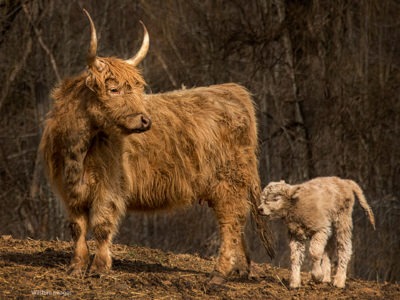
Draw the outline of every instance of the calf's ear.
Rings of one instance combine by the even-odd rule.
[[[288,194],[290,195],[288,195],[291,200],[295,202],[299,200],[299,196],[297,192],[299,191],[300,187],[295,186],[291,186],[293,187],[290,187]]]

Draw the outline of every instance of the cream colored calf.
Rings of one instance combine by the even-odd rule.
[[[341,179],[337,177],[319,177],[302,184],[290,185],[282,181],[269,183],[264,189],[261,196],[261,204],[258,209],[260,214],[274,218],[283,218],[288,226],[290,237],[291,259],[291,270],[290,287],[295,288],[301,285],[300,269],[304,258],[306,240],[310,238],[310,255],[313,261],[312,278],[317,282],[331,282],[331,269],[330,256],[334,253],[328,253],[329,248],[335,251],[338,258],[338,264],[336,274],[333,281],[333,285],[341,288],[345,286],[347,266],[352,254],[352,213],[356,195],[362,207],[367,214],[372,225],[375,230],[375,222],[373,213],[365,198],[361,189],[354,181]]]

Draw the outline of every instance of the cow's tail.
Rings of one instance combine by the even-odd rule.
[[[255,184],[251,187],[250,194],[251,208],[251,212],[253,223],[253,225],[261,240],[263,245],[271,259],[275,257],[274,240],[273,235],[271,230],[265,218],[258,214],[258,207],[260,196],[260,192],[261,192],[259,184]]]
[[[366,199],[362,190],[357,183],[351,180],[348,180],[348,181],[351,186],[353,191],[356,195],[362,208],[363,208],[368,217],[370,222],[374,229],[375,231],[375,220],[373,212]]]

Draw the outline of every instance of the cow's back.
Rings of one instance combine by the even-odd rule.
[[[149,95],[145,99],[145,105],[152,118],[152,128],[147,132],[140,134],[132,134],[125,139],[124,166],[130,197],[129,205],[131,209],[144,210],[158,208],[168,208],[189,204],[196,200],[210,200],[213,187],[220,181],[225,181],[244,188],[251,180],[256,187],[258,183],[257,160],[256,156],[257,146],[257,129],[254,112],[253,104],[248,92],[241,86],[234,84],[222,84],[213,86]],[[247,177],[254,177],[253,181]]]

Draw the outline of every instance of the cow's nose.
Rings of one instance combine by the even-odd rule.
[[[141,119],[143,129],[150,129],[152,122],[150,118],[143,115],[142,114]]]

